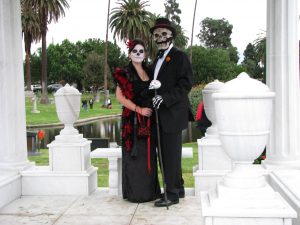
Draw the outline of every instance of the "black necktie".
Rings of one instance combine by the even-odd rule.
[[[160,49],[157,55],[158,58],[162,58],[165,52],[165,50],[163,48],[161,51]]]

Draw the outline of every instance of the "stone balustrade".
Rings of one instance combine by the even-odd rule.
[[[122,193],[122,155],[121,148],[98,148],[91,152],[90,157],[93,158],[107,158],[109,162],[109,180],[108,184],[109,194],[114,195],[121,195]],[[182,158],[193,158],[193,151],[192,147],[183,147],[182,150]]]

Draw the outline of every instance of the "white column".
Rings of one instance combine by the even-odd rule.
[[[273,165],[280,166],[292,166],[300,167],[300,104],[299,69],[299,55],[298,32],[299,23],[298,0],[268,0],[267,25],[267,84],[276,94],[275,98],[274,113],[269,142],[267,146],[267,157],[264,163],[267,166]]]
[[[21,24],[20,1],[2,0],[0,2],[0,84],[0,136],[0,170],[11,169],[21,169],[28,165],[27,155],[26,134],[25,106],[24,85],[23,65],[22,54],[22,41]]]

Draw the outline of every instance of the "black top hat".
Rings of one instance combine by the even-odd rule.
[[[166,28],[172,31],[173,36],[175,39],[176,34],[176,30],[174,26],[172,26],[171,22],[166,18],[158,18],[157,20],[156,18],[155,25],[151,28],[150,29],[151,34],[153,34],[153,31],[157,28]]]

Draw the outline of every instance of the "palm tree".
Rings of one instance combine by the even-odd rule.
[[[192,51],[193,41],[194,29],[194,25],[196,12],[197,4],[197,0],[195,0],[195,3],[193,16],[192,29],[191,37],[191,41],[190,56],[190,60],[192,64]]]
[[[103,106],[107,107],[108,94],[107,93],[107,80],[108,64],[108,32],[109,20],[110,4],[110,0],[108,0],[108,5],[107,18],[106,31],[106,35],[105,50],[105,54],[104,71],[104,94],[105,96]]]
[[[114,40],[117,37],[125,42],[129,39],[139,38],[147,44],[149,39],[150,34],[149,31],[151,23],[150,18],[152,14],[148,11],[145,10],[145,7],[149,6],[149,0],[144,1],[138,0],[120,0],[116,3],[120,6],[112,9],[110,20],[110,27],[113,32]]]
[[[24,1],[29,3],[31,2],[35,10],[37,10],[39,17],[40,26],[42,41],[42,94],[41,98],[40,103],[47,104],[49,103],[47,89],[47,66],[46,37],[48,24],[52,22],[52,21],[57,22],[59,18],[65,15],[64,8],[69,8],[69,4],[68,4],[67,0],[24,0]]]
[[[41,37],[40,32],[38,17],[38,14],[34,10],[31,4],[25,4],[25,0],[21,0],[21,13],[22,27],[22,31],[24,38],[25,51],[26,55],[25,59],[26,87],[26,91],[31,91],[31,72],[30,63],[31,49],[31,45],[33,41],[39,41]]]
[[[258,60],[260,61],[260,66],[262,67],[263,71],[263,81],[265,84],[266,80],[266,35],[265,33],[261,33],[259,37],[255,40],[254,44],[256,53],[257,53]]]

